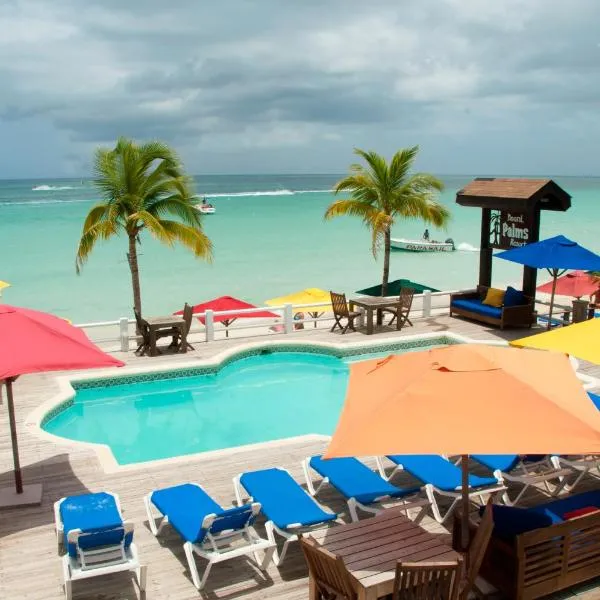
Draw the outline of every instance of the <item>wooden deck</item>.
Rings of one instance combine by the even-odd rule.
[[[266,578],[245,559],[241,558],[215,566],[204,592],[199,594],[190,580],[180,539],[167,528],[162,538],[155,539],[148,529],[142,498],[153,489],[186,481],[199,481],[223,506],[233,503],[232,477],[242,471],[271,466],[287,467],[298,480],[302,481],[300,462],[305,456],[322,451],[322,442],[303,441],[258,449],[240,449],[161,466],[148,466],[106,475],[93,451],[41,440],[23,425],[27,414],[58,390],[54,374],[25,376],[16,382],[15,393],[21,454],[25,483],[42,482],[44,487],[42,506],[0,511],[0,599],[57,600],[62,599],[61,568],[53,527],[52,503],[62,496],[92,491],[109,490],[120,495],[125,517],[135,523],[135,537],[142,560],[149,566],[146,598],[180,600],[196,597],[291,600],[308,597],[307,572],[298,548],[293,546],[283,568],[270,567]],[[385,331],[368,338],[363,333],[350,333],[343,336],[309,328],[294,335],[293,340],[314,340],[347,343],[395,338],[408,334],[451,331],[479,339],[505,339],[524,335],[523,331],[502,332],[444,316],[414,321],[416,325],[401,332]],[[139,594],[133,579],[125,573],[74,584],[74,598],[104,600],[138,598]],[[130,365],[176,364],[205,358],[245,342],[238,339],[207,344],[198,343],[194,352],[184,355],[138,358],[131,353],[120,356]],[[13,485],[10,441],[6,409],[0,408],[0,487]],[[600,581],[556,598],[576,596],[585,600],[600,599]],[[334,510],[345,513],[345,505],[333,491],[325,490],[320,499]],[[422,524],[433,531],[444,530],[428,516]],[[600,368],[584,364],[584,371],[600,377]],[[534,503],[543,497],[534,491],[527,501]],[[272,335],[265,339],[274,341],[293,337]],[[599,485],[593,479],[588,478],[587,486]]]

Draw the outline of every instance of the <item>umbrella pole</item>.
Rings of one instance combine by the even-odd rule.
[[[549,314],[547,326],[547,330],[551,329],[553,306],[554,308],[555,293],[558,273],[558,269],[553,269],[552,272],[553,278],[553,282],[551,296]]]
[[[23,494],[23,489],[22,476],[21,472],[19,456],[17,436],[13,397],[12,384],[15,378],[8,378],[5,383],[7,399],[12,447],[13,455],[15,485],[17,494]]]
[[[461,548],[466,554],[469,544],[469,465],[469,459],[468,455],[461,455],[462,487],[462,496],[461,509],[462,513],[461,524],[461,533],[460,538]]]

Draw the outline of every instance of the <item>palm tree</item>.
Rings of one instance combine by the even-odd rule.
[[[184,173],[178,157],[168,145],[155,141],[139,145],[127,138],[119,138],[114,149],[100,148],[96,150],[94,163],[95,183],[104,200],[92,208],[86,217],[76,256],[76,270],[78,274],[98,241],[108,239],[123,232],[127,235],[128,243],[127,258],[131,273],[134,307],[141,315],[141,296],[137,247],[141,242],[141,234],[145,230],[162,243],[172,246],[177,242],[190,249],[196,257],[212,260],[212,243],[202,230],[200,213],[194,205],[191,181]]]
[[[381,292],[382,296],[387,295],[391,242],[391,229],[397,218],[412,219],[420,219],[441,228],[446,225],[450,217],[449,210],[435,199],[437,193],[443,189],[443,183],[431,174],[423,173],[409,174],[419,148],[416,146],[396,152],[388,165],[384,157],[372,151],[367,152],[357,148],[353,151],[366,162],[366,166],[359,164],[351,165],[349,175],[338,182],[333,193],[348,192],[351,197],[337,200],[328,207],[325,213],[325,220],[342,215],[352,215],[360,217],[372,233],[372,251],[375,259],[382,241],[384,252],[383,275]]]

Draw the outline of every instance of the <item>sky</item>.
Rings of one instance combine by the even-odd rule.
[[[341,173],[353,159],[353,147],[375,150],[389,156],[401,147],[420,145],[417,167],[440,174],[489,174],[600,175],[600,2],[596,0],[319,0],[171,0],[2,0],[0,7],[0,178],[87,176],[95,147],[112,145],[120,134],[140,140],[162,139],[177,149],[189,173]]]

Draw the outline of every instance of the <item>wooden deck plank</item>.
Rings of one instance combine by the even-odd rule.
[[[187,481],[198,481],[222,505],[230,505],[234,498],[232,478],[240,472],[274,466],[286,467],[299,482],[303,481],[301,462],[306,456],[323,452],[324,442],[301,440],[276,446],[247,449],[208,457],[196,456],[186,461],[160,465],[146,464],[136,469],[112,473],[104,473],[94,452],[35,437],[24,425],[26,416],[37,406],[58,391],[55,373],[24,376],[15,383],[16,414],[25,483],[42,482],[44,487],[42,506],[0,511],[0,598],[36,600],[63,600],[61,569],[52,519],[52,503],[63,496],[91,491],[110,490],[120,495],[125,518],[132,520],[136,527],[135,537],[142,560],[149,566],[146,599],[188,600],[203,597],[214,599],[249,599],[298,600],[307,596],[307,575],[305,563],[297,545],[293,545],[282,568],[269,567],[266,581],[244,557],[215,566],[205,592],[199,594],[191,582],[180,538],[168,528],[159,540],[149,532],[142,497],[153,489]],[[369,337],[361,333],[331,334],[325,330],[308,328],[291,336],[273,335],[255,338],[251,341],[279,342],[283,340],[349,343],[391,340],[426,332],[444,333],[450,331],[478,339],[507,339],[528,335],[528,330],[505,332],[445,316],[414,320],[414,327],[398,332],[391,330]],[[132,578],[125,573],[75,583],[74,599],[110,600],[139,598],[139,594]],[[248,341],[233,338],[208,344],[193,339],[196,350],[185,355],[164,355],[154,358],[117,354],[131,366],[171,366],[202,360]],[[10,437],[5,406],[0,407],[0,487],[13,486]],[[342,497],[329,486],[319,493],[318,500],[326,507],[347,517],[347,506]],[[600,583],[573,590],[583,600],[600,598]],[[532,488],[527,494],[526,502],[535,503],[546,500],[546,495]],[[581,483],[581,491],[600,487],[598,477],[590,476]],[[424,527],[433,532],[446,531],[428,515],[423,522]],[[600,376],[600,367],[584,364],[581,369],[593,376]],[[257,528],[264,534],[263,524],[260,519]],[[374,460],[365,460],[371,467],[375,468]],[[402,482],[405,475],[399,474],[397,479]]]

